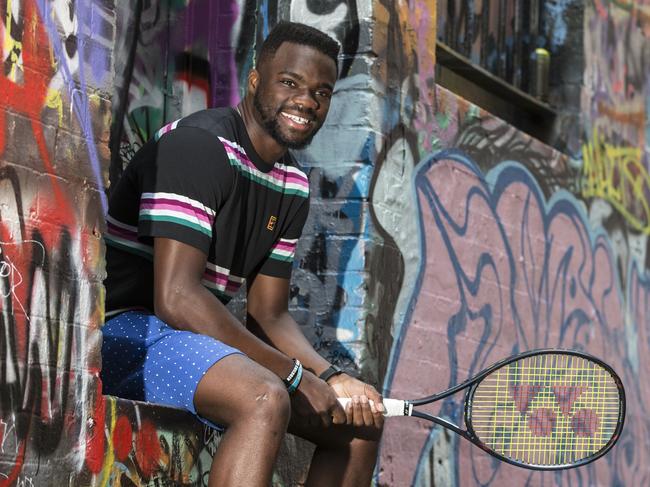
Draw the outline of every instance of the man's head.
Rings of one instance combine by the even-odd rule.
[[[312,27],[303,24],[291,22],[279,22],[272,30],[262,44],[257,62],[258,68],[273,57],[282,44],[285,42],[311,47],[332,59],[338,70],[338,56],[340,48],[338,42],[326,34]]]
[[[252,95],[257,120],[277,143],[284,147],[298,149],[308,145],[325,120],[337,75],[337,58],[339,47],[337,42],[325,34],[311,27],[302,24],[283,22],[274,28],[262,45],[256,69],[252,70],[249,76],[249,94]]]

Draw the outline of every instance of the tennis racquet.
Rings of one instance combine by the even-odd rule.
[[[625,415],[625,394],[621,380],[609,365],[596,358],[578,351],[545,349],[529,351],[496,363],[472,378],[441,393],[415,400],[384,399],[385,416],[410,416],[425,419],[452,430],[502,461],[529,469],[548,470],[566,469],[584,465],[602,456],[613,447],[621,433]],[[414,409],[414,407],[429,404],[459,392],[467,388],[464,404],[465,429],[445,419]],[[344,408],[350,400],[339,398]]]

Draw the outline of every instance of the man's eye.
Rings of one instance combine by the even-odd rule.
[[[318,91],[316,94],[320,97],[327,98],[325,99],[330,99],[332,96],[331,92],[327,91]]]
[[[289,86],[291,87],[295,86],[295,82],[291,80],[288,80],[284,79],[286,80],[281,80],[281,83],[286,84],[284,85]]]

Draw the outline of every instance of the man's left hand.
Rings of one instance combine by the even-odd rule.
[[[345,409],[347,421],[345,423],[359,427],[362,426],[374,427],[380,429],[383,427],[385,410],[382,401],[382,397],[375,388],[368,384],[362,382],[345,374],[340,374],[330,378],[327,382],[335,390],[337,397],[352,399]]]

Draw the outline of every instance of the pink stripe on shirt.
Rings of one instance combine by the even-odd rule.
[[[176,211],[191,216],[195,217],[211,226],[212,222],[205,212],[190,205],[175,202],[173,203],[163,203],[158,200],[154,200],[150,203],[143,199],[140,205],[140,209],[167,210]]]

